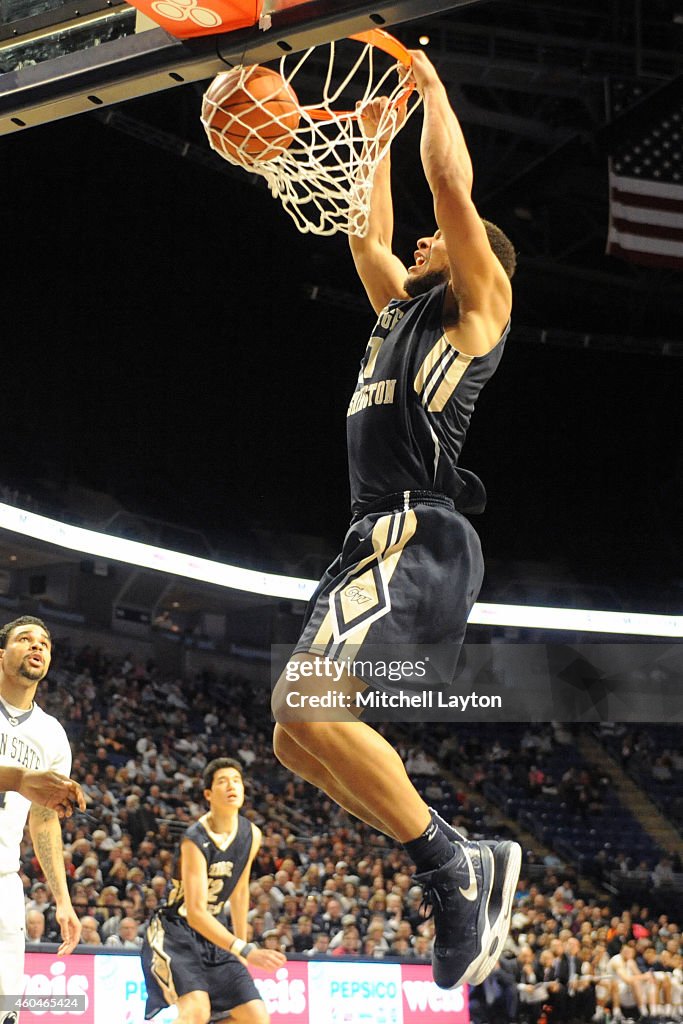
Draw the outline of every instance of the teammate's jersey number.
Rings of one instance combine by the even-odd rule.
[[[212,915],[216,916],[221,913],[224,905],[224,901],[217,901],[218,894],[222,891],[224,881],[220,878],[208,878],[208,893],[207,908]]]

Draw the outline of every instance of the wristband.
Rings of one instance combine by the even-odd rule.
[[[251,952],[256,948],[256,944],[252,943],[248,943],[243,940],[236,938],[230,948],[230,952],[236,955],[240,955],[246,959]]]

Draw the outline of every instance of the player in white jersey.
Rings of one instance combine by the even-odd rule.
[[[79,941],[81,926],[71,904],[64,866],[60,818],[69,815],[77,803],[84,810],[85,802],[80,787],[67,777],[71,767],[71,753],[67,736],[61,724],[34,703],[35,691],[48,672],[51,658],[51,637],[43,622],[35,617],[23,616],[3,626],[0,633],[0,1024],[18,1024],[19,1012],[8,1007],[8,997],[22,996],[24,979],[25,915],[23,886],[19,875],[20,845],[28,817],[32,844],[55,900],[56,914],[63,940],[58,951],[60,955],[70,953]]]

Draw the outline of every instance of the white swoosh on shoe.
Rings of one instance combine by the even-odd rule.
[[[469,876],[469,883],[466,889],[459,886],[459,891],[464,898],[469,901],[476,901],[478,894],[478,890],[476,878],[471,857],[467,850],[463,845],[463,852],[467,861]]]

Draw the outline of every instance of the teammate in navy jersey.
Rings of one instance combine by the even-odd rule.
[[[20,874],[20,849],[27,818],[33,847],[53,896],[62,939],[58,952],[62,956],[74,950],[80,936],[82,926],[71,905],[64,864],[60,819],[71,814],[76,806],[85,809],[85,800],[79,785],[68,778],[71,767],[71,749],[64,729],[58,720],[45,713],[35,702],[36,691],[49,670],[52,648],[51,637],[43,621],[31,616],[22,616],[0,627],[0,998],[0,1023],[17,1024],[20,1014],[15,1000],[24,993],[25,901]]]
[[[416,878],[434,912],[436,930],[432,962],[435,981],[442,988],[481,983],[495,966],[508,930],[521,859],[521,848],[514,842],[468,842],[426,805],[409,779],[398,753],[367,722],[356,719],[359,693],[395,690],[398,684],[364,670],[347,671],[348,661],[372,663],[372,652],[412,649],[423,654],[439,652],[439,669],[432,685],[446,687],[452,682],[467,620],[482,583],[483,563],[478,536],[464,514],[483,510],[486,495],[481,481],[458,463],[476,397],[499,363],[509,330],[515,253],[502,231],[481,219],[472,201],[472,165],[462,132],[437,73],[424,53],[414,50],[412,71],[424,102],[420,157],[433,197],[437,231],[419,239],[411,267],[406,268],[392,250],[393,212],[388,154],[379,165],[374,179],[368,235],[349,238],[354,262],[378,319],[369,341],[347,415],[352,521],[339,556],[326,572],[310,602],[299,641],[273,695],[275,753],[285,766],[321,789],[352,814],[403,844],[416,866]],[[362,111],[367,136],[374,135],[385,100],[376,100]],[[313,713],[310,700],[335,691],[335,712]],[[410,679],[401,678],[400,689],[410,687]]]
[[[141,958],[148,992],[146,1019],[151,1018],[168,1005],[178,1006],[178,1024],[205,1024],[230,1020],[234,1024],[268,1024],[270,1017],[245,964],[276,971],[286,960],[282,952],[264,949],[246,941],[250,867],[261,843],[261,831],[239,812],[245,799],[241,765],[228,757],[211,760],[204,772],[204,794],[211,809],[186,831],[182,839],[167,904],[154,915],[146,932]]]

